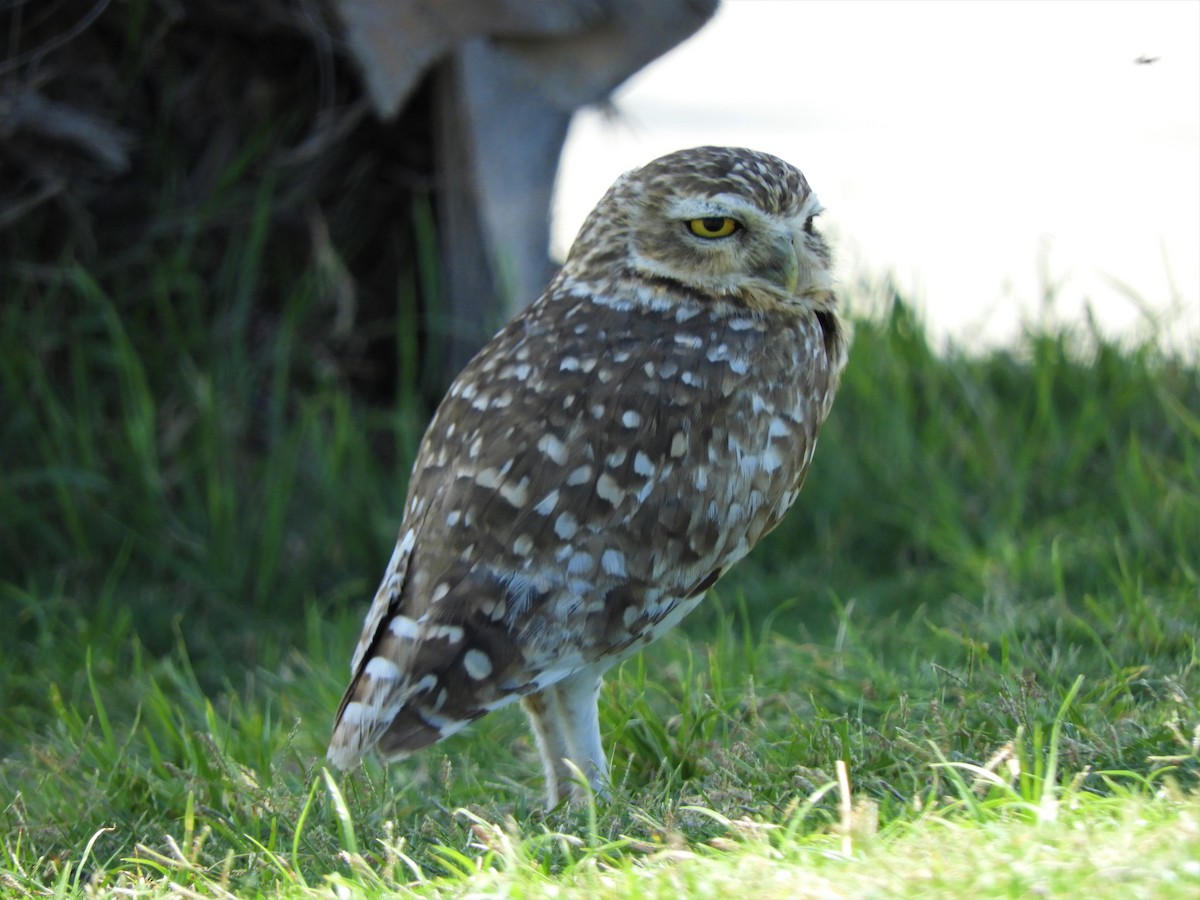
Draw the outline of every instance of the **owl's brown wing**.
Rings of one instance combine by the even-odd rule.
[[[678,620],[727,565],[737,560],[782,513],[781,505],[808,456],[800,422],[774,409],[781,400],[742,391],[751,368],[774,350],[764,327],[736,326],[701,309],[682,326],[677,304],[658,312],[625,313],[598,302],[549,297],[510,324],[468,366],[450,389],[428,430],[416,463],[396,553],[370,612],[335,729],[331,760],[350,762],[377,740],[384,754],[398,755],[434,741],[521,694],[537,690],[603,657],[619,658]],[[761,421],[773,447],[757,453],[758,440],[742,433]],[[795,386],[783,386],[786,402],[795,407]]]

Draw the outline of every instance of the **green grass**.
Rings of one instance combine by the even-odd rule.
[[[543,814],[536,754],[517,711],[505,710],[403,765],[332,778],[321,767],[324,744],[366,604],[393,545],[406,474],[424,417],[414,366],[402,371],[396,408],[373,408],[354,398],[315,340],[336,315],[316,274],[295,278],[278,309],[253,310],[254,282],[270,269],[253,229],[209,283],[185,247],[161,260],[133,299],[68,259],[55,271],[2,270],[0,314],[0,602],[7,624],[0,634],[0,891],[7,895],[301,895],[712,896],[1028,895],[1193,896],[1200,890],[1200,370],[1149,345],[1120,346],[1090,334],[1032,333],[1011,351],[933,353],[909,307],[897,299],[884,317],[857,321],[852,362],[798,509],[679,632],[609,676],[601,711],[617,789],[612,801]],[[396,346],[411,349],[411,323],[399,322]]]

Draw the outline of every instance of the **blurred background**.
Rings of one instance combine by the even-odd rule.
[[[1077,322],[1091,311],[1109,336],[1153,333],[1179,350],[1200,345],[1200,4],[1170,0],[1143,2],[854,2],[730,0],[700,32],[638,73],[616,92],[611,109],[585,109],[574,120],[566,146],[556,195],[555,246],[561,255],[586,212],[616,174],[676,148],[711,143],[754,147],[784,157],[803,169],[828,210],[821,223],[835,234],[845,282],[861,271],[888,272],[920,309],[934,337],[978,347],[1011,341],[1027,323]]]

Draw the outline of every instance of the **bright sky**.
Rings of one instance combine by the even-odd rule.
[[[934,333],[964,342],[1004,340],[1030,321],[1080,318],[1089,300],[1107,333],[1132,334],[1145,327],[1144,304],[1172,323],[1167,340],[1180,348],[1200,346],[1200,3],[1190,0],[1120,0],[1037,2],[838,2],[779,0],[728,0],[700,34],[638,74],[616,93],[617,119],[590,110],[577,115],[564,153],[555,218],[555,248],[562,254],[590,207],[618,174],[674,149],[708,143],[748,146],[781,156],[801,168],[827,208],[822,227],[837,240],[841,279],[850,283],[858,273],[894,273],[902,289],[920,299]],[[1052,312],[1041,302],[1047,280],[1059,290]]]

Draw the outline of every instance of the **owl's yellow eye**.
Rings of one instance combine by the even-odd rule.
[[[691,233],[701,238],[712,239],[724,238],[739,230],[741,226],[735,219],[728,217],[707,217],[690,220],[687,224]]]

